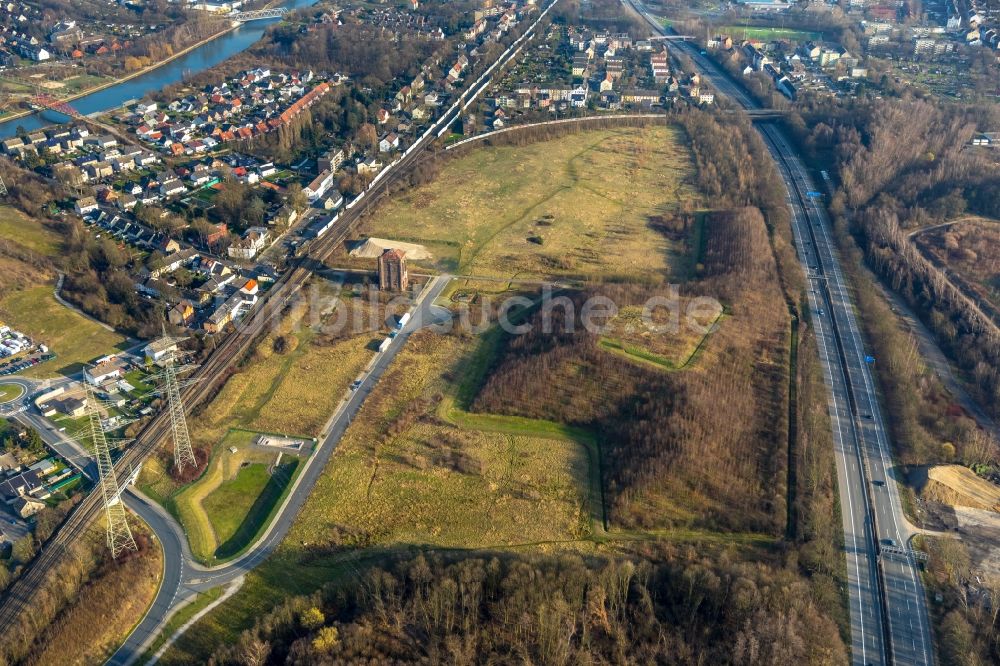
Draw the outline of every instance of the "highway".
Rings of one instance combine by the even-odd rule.
[[[492,76],[513,60],[532,37],[536,28],[559,1],[552,0],[525,30],[480,76],[470,83],[458,97],[405,152],[375,177],[364,192],[347,204],[321,236],[310,243],[304,256],[278,279],[240,326],[237,332],[222,339],[193,376],[199,380],[183,391],[184,404],[190,410],[204,403],[215,395],[218,382],[227,376],[227,370],[244,357],[261,334],[269,329],[274,317],[293,301],[316,267],[320,266],[346,238],[360,217],[383,196],[391,194],[390,186],[408,174],[420,161],[425,151],[444,135],[461,114],[492,82]],[[68,548],[104,510],[100,493],[90,493],[74,510],[60,528],[43,546],[41,551],[4,594],[0,612],[0,633],[6,632],[31,605],[35,592],[43,586],[56,566],[68,552]],[[122,482],[150,455],[167,441],[170,431],[169,416],[165,411],[156,415],[141,431],[132,445],[115,462],[116,473]]]
[[[892,464],[889,440],[867,355],[822,198],[810,195],[818,190],[785,134],[773,123],[757,123],[757,127],[783,178],[791,211],[796,250],[810,281],[808,297],[829,399],[829,410],[833,432],[848,581],[852,663],[857,665],[906,664],[930,666],[934,661],[926,599],[916,558],[908,549],[911,536],[899,499],[896,472]],[[669,41],[666,46],[689,56],[708,85],[746,111],[760,110],[759,105],[715,64],[690,43]],[[661,34],[666,32],[658,21],[634,0],[623,0]]]

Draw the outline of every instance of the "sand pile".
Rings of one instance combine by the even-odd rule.
[[[403,251],[407,259],[415,261],[430,260],[432,256],[423,245],[372,237],[358,243],[350,252],[350,256],[365,258],[377,258],[387,249],[398,249]]]
[[[978,476],[969,469],[959,465],[936,465],[927,469],[927,480],[920,493],[926,499],[937,501],[951,506],[972,508],[1000,512],[1000,487]]]

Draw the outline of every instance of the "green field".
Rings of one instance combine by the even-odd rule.
[[[353,420],[279,549],[248,576],[243,588],[184,635],[162,658],[164,665],[202,662],[220,645],[234,642],[261,614],[292,594],[310,593],[373,566],[391,567],[395,557],[416,552],[466,550],[608,553],[637,542],[668,542],[697,550],[702,543],[721,543],[737,556],[740,549],[770,549],[776,541],[773,535],[748,531],[721,532],[693,526],[685,505],[674,507],[679,529],[606,526],[601,470],[603,443],[599,432],[554,421],[472,411],[472,404],[503,348],[499,328],[480,335],[413,334]],[[697,273],[698,263],[685,256],[692,246],[701,249],[701,226],[668,236],[661,217],[700,203],[688,180],[692,173],[691,156],[675,129],[657,129],[588,131],[522,147],[479,149],[450,161],[434,182],[400,194],[365,221],[365,235],[425,244],[435,257],[423,263],[483,277],[456,280],[438,304],[469,302],[480,295],[509,292],[509,278],[556,275],[594,278],[614,275],[645,280]],[[629,330],[629,312],[624,312],[614,333],[623,346],[644,351],[635,360],[645,363],[655,357],[677,368],[714,359],[715,335],[678,336],[662,340],[645,339]],[[271,384],[270,357],[252,365],[233,394],[218,398],[220,412],[249,422]],[[245,481],[259,489],[261,478]]]
[[[71,374],[79,371],[82,365],[100,356],[125,349],[129,339],[117,333],[110,331],[57,302],[54,297],[52,285],[40,285],[7,294],[0,299],[0,318],[11,327],[28,335],[37,342],[45,344],[58,355],[57,359],[27,369],[22,374],[32,377],[50,377],[60,374]]]
[[[126,348],[127,338],[111,331],[57,302],[53,294],[53,275],[50,269],[17,260],[2,258],[0,265],[7,279],[0,289],[0,321],[30,336],[35,342],[47,345],[59,358],[32,367],[20,373],[32,377],[50,377],[78,372],[82,364],[102,355]],[[0,206],[0,238],[10,240],[45,257],[58,257],[62,250],[62,242],[58,234],[40,221],[29,218],[19,211],[9,206]]]
[[[61,248],[61,240],[57,234],[37,221],[30,219],[17,209],[3,204],[0,208],[0,238],[12,240],[40,254],[47,256],[57,256]]]
[[[726,26],[718,29],[719,34],[727,34],[731,36],[735,43],[745,39],[768,41],[775,40],[787,40],[791,42],[803,43],[810,41],[820,41],[823,37],[822,33],[783,28],[767,27]]]
[[[174,633],[201,611],[222,596],[224,588],[220,586],[198,594],[196,598],[172,615],[165,625],[160,633],[137,663],[143,664],[147,663],[154,653],[161,648],[164,643],[172,637]]]
[[[285,543],[307,542],[331,546],[394,546],[402,544],[433,544],[452,547],[498,547],[541,542],[587,540],[592,533],[591,465],[588,451],[564,425],[501,417],[489,422],[472,422],[477,413],[464,422],[450,398],[433,407],[434,395],[449,395],[455,387],[440,376],[443,370],[457,364],[466,369],[474,365],[478,343],[427,333],[413,336],[352,423],[294,525]]]
[[[112,77],[97,76],[86,74],[69,78],[62,82],[64,86],[58,89],[60,93],[67,94],[77,94],[82,91],[113,81]]]
[[[268,523],[299,469],[300,458],[284,455],[278,465],[278,451],[263,450],[252,445],[258,433],[234,429],[214,447],[208,467],[196,481],[180,488],[162,469],[161,463],[153,466],[139,478],[143,491],[162,504],[180,521],[186,532],[193,555],[202,563],[213,564],[230,559],[252,544]]]
[[[12,384],[4,384],[0,383],[0,403],[6,403],[19,397],[23,393],[23,389],[21,386]]]
[[[143,397],[149,394],[155,390],[154,386],[148,382],[149,376],[146,372],[139,370],[132,370],[124,376],[125,381],[134,387],[133,394],[138,397]]]
[[[251,361],[231,377],[208,406],[189,423],[195,447],[211,450],[209,465],[200,478],[184,487],[169,474],[170,457],[151,457],[144,466],[138,482],[145,493],[169,509],[184,526],[192,551],[201,561],[210,563],[230,559],[253,541],[267,522],[298,468],[296,460],[286,455],[275,476],[265,473],[275,462],[278,452],[262,450],[252,444],[258,432],[281,433],[305,439],[316,438],[353,380],[373,355],[369,344],[378,337],[368,333],[337,340],[326,339],[324,325],[333,315],[332,311],[314,319],[303,307],[289,313],[274,332],[258,344]],[[286,352],[277,354],[272,348],[278,336],[285,340]],[[314,325],[303,328],[305,321]]]
[[[238,554],[253,542],[266,525],[294,477],[299,465],[299,459],[287,457],[284,461],[271,471],[264,463],[251,463],[242,467],[234,479],[224,482],[203,500],[203,504],[219,544],[214,555],[216,559],[225,560]]]
[[[673,212],[696,197],[688,182],[692,172],[692,159],[684,136],[674,127],[654,127],[642,129],[590,130],[527,146],[493,148],[474,151],[453,160],[434,181],[393,198],[366,221],[362,230],[365,235],[422,244],[435,256],[429,267],[478,276],[531,278],[557,276],[647,278],[668,273],[684,252],[680,245],[652,227],[651,216]]]

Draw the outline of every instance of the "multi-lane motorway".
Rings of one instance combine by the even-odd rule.
[[[926,605],[918,564],[907,548],[912,533],[901,509],[895,474],[887,434],[867,356],[845,280],[842,274],[824,206],[807,195],[813,188],[806,171],[785,138],[775,127],[762,127],[768,144],[790,188],[797,246],[809,270],[811,308],[824,366],[833,374],[826,379],[832,388],[830,410],[836,436],[841,502],[845,525],[851,523],[848,558],[866,600],[852,610],[852,627],[856,619],[864,635],[853,637],[855,655],[860,647],[862,663],[929,664],[934,663]],[[873,659],[870,653],[877,645],[876,637],[883,637],[883,660]],[[874,574],[863,584],[859,573],[866,569]]]
[[[934,661],[925,598],[914,557],[906,551],[910,533],[901,509],[886,431],[864,347],[823,206],[808,196],[816,188],[782,132],[772,124],[758,126],[785,182],[793,215],[797,253],[810,274],[809,300],[830,398],[848,571],[853,664],[930,664]],[[200,570],[191,563],[184,540],[161,510],[132,495],[125,501],[160,532],[167,563],[164,585],[146,618],[112,660],[113,664],[130,662],[184,595],[227,582],[256,565],[278,544],[311,485],[308,474],[318,474],[323,465],[315,464],[298,479],[306,490],[289,494],[298,504],[280,519],[252,552],[221,570]],[[310,253],[319,259],[345,236],[357,216],[400,174],[417,161],[417,155],[454,121],[468,102],[488,86],[494,70],[516,56],[524,42],[520,41],[478,79],[433,127],[434,135],[426,134],[368,194],[360,207],[342,214],[338,224]],[[718,92],[750,111],[757,105],[712,63],[689,44],[671,43],[670,47],[686,53]],[[314,458],[328,456],[351,416],[392,357],[386,354],[363,385],[347,400]],[[43,554],[44,561],[16,584],[0,622],[10,621],[14,612],[30,598],[29,585],[58,559],[63,541],[57,540]],[[158,445],[166,432],[163,418],[153,422],[128,460],[129,469]],[[73,539],[99,513],[100,505],[94,500],[79,509],[60,539]],[[280,305],[293,296],[307,277],[307,267],[297,267],[272,292]],[[226,341],[203,372],[218,372],[238,357],[245,346],[234,336],[235,342]],[[659,23],[640,6],[631,5],[662,33]],[[252,324],[245,337],[252,337],[259,325]],[[393,343],[400,346],[405,340],[405,333]]]
[[[901,507],[887,433],[870,366],[871,360],[865,349],[824,206],[813,193],[818,190],[784,133],[774,124],[762,123],[757,125],[785,183],[791,210],[796,249],[810,282],[808,297],[826,383],[829,390],[829,411],[833,429],[849,588],[852,664],[880,664],[933,665],[933,650],[925,595],[916,560],[908,545],[912,534]],[[758,105],[692,44],[672,41],[667,45],[689,57],[717,92],[747,111],[760,110]],[[637,0],[622,0],[644,18],[661,35],[667,31]]]

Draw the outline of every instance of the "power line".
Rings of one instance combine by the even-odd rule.
[[[161,322],[163,336],[162,343],[166,345],[168,349],[172,346],[173,350],[168,352],[164,362],[165,391],[167,399],[174,450],[174,464],[177,471],[181,471],[187,466],[197,467],[186,419],[184,407],[180,392],[181,387],[177,377],[178,368],[174,365],[177,355],[176,345],[179,340],[169,337],[166,330],[166,322]]]
[[[173,357],[167,359],[165,371],[166,387],[174,448],[174,460],[175,468],[179,471],[183,470],[187,465],[197,466],[186,421],[185,413]]]
[[[127,550],[137,550],[137,546],[128,524],[125,508],[120,496],[120,488],[111,457],[109,443],[101,419],[97,403],[91,387],[86,386],[87,410],[91,438],[94,446],[107,523],[107,543],[114,559]]]

